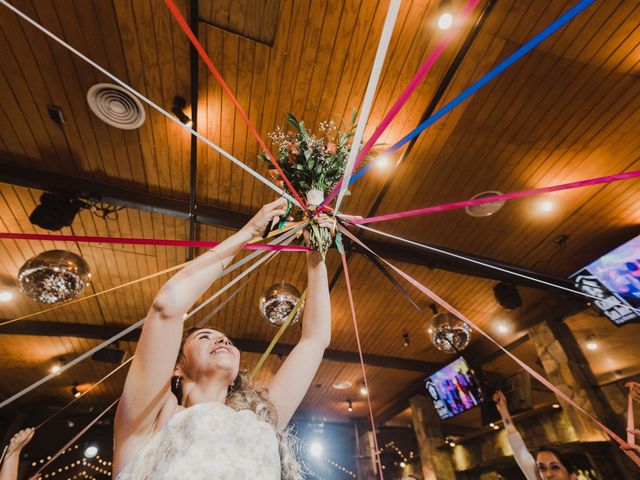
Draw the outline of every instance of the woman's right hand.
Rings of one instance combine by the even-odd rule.
[[[284,198],[280,198],[263,206],[242,229],[250,234],[251,239],[262,238],[265,230],[274,219],[278,219],[286,214],[287,206],[287,200]]]
[[[493,397],[494,402],[496,402],[496,407],[498,411],[502,417],[509,416],[509,413],[507,404],[507,400],[505,396],[501,390],[497,390]]]
[[[34,428],[28,428],[19,431],[12,437],[9,443],[9,447],[7,452],[7,456],[9,456],[20,452],[29,442],[32,438],[34,434],[35,430]]]

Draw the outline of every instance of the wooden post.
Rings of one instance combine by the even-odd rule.
[[[432,402],[422,395],[418,395],[411,398],[410,402],[412,413],[412,419],[419,449],[422,468],[422,475],[424,480],[455,480],[456,478],[450,453],[447,449],[444,449],[444,438],[442,433],[440,420],[437,414]]]

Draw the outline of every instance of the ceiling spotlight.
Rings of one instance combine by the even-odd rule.
[[[176,96],[173,101],[171,112],[186,126],[190,128],[192,127],[193,123],[192,119],[183,112],[186,107],[186,100],[180,96]]]
[[[451,441],[448,443],[451,448],[452,446],[452,448],[456,446],[456,443],[452,441]]]
[[[57,362],[53,364],[50,370],[51,373],[54,374],[58,374],[60,371],[62,367],[61,363],[59,362]]]
[[[74,398],[77,398],[81,396],[82,395],[80,391],[78,390],[77,385],[75,385],[71,388],[71,392]]]
[[[375,159],[375,163],[377,167],[383,170],[388,168],[389,167],[391,162],[389,156],[385,154],[382,154]]]
[[[403,346],[404,348],[408,348],[410,344],[410,343],[409,333],[407,332],[404,333],[403,334]]]
[[[96,446],[90,445],[92,446],[87,447],[84,452],[84,456],[87,458],[93,458],[97,455],[98,451],[98,449]]]
[[[406,467],[406,463],[403,461],[401,461],[399,465],[401,468],[405,468]]]
[[[503,324],[499,324],[497,327],[498,332],[502,334],[506,334],[509,330],[507,326],[506,325],[502,323]]]
[[[440,2],[439,9],[439,13],[440,15],[438,21],[438,25],[440,29],[445,30],[449,29],[453,23],[453,16],[451,12],[451,2],[448,0],[444,0]]]
[[[560,407],[560,404],[556,403],[554,403],[553,405],[552,403],[552,408],[557,409],[561,408]]]
[[[361,396],[366,396],[368,395],[368,391],[367,387],[363,384],[362,384],[359,391]]]
[[[47,230],[54,231],[60,230],[64,227],[71,226],[76,215],[80,210],[84,208],[84,203],[74,196],[45,192],[40,196],[40,202],[29,216],[29,221],[33,224]]]
[[[498,430],[501,428],[497,425],[494,425],[493,428],[494,430]]]
[[[547,213],[551,212],[554,208],[554,204],[552,201],[546,200],[540,203],[540,208],[542,212]]]
[[[13,299],[13,294],[9,291],[1,291],[0,294],[0,302],[8,302]]]
[[[598,343],[595,339],[596,338],[592,336],[587,339],[586,348],[592,351],[594,351],[598,349],[599,348],[599,344]]]
[[[309,447],[309,452],[311,456],[315,457],[319,457],[321,456],[323,451],[323,447],[321,443],[317,441],[312,441]]]
[[[353,412],[353,407],[352,402],[349,398],[347,401],[347,408],[348,412]]]

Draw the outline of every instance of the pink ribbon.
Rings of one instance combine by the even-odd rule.
[[[404,105],[423,79],[425,78],[441,54],[456,36],[459,29],[454,28],[447,31],[408,84],[405,89],[398,98],[359,153],[353,168],[355,170],[360,164],[382,134]],[[465,25],[468,18],[473,10],[480,2],[480,0],[468,0],[463,10],[460,15],[456,20],[457,24],[461,26]],[[342,179],[329,194],[319,207],[320,210],[325,207],[337,194],[342,184]]]
[[[635,178],[640,177],[640,170],[584,180],[563,184],[521,191],[491,196],[472,200],[456,202],[407,211],[376,216],[367,218],[351,220],[351,223],[360,224],[364,224],[390,220],[433,213],[500,201],[526,197],[552,192],[572,189]]]
[[[35,234],[0,232],[0,239],[29,240],[56,241],[65,241],[89,243],[125,244],[134,245],[153,245],[162,246],[195,247],[212,248],[219,245],[221,242],[179,240],[177,240],[114,237],[92,236],[65,235],[51,234]],[[301,251],[308,251],[310,247],[302,246],[274,245],[257,244],[245,244],[242,248],[249,250]]]
[[[367,392],[367,400],[373,436],[375,453],[375,458],[379,475],[381,480],[384,480],[379,448],[377,438],[375,422],[370,397],[370,393],[368,385],[365,367],[357,322],[355,309],[349,275],[346,257],[344,251],[341,254],[342,263],[350,306],[357,345],[363,378],[364,385]]]
[[[465,322],[476,331],[494,344],[521,367],[555,394],[577,410],[584,414],[594,422],[622,447],[627,447],[630,445],[614,432],[572,400],[569,396],[559,389],[548,380],[506,349],[496,341],[482,329],[467,317],[425,286],[375,253],[349,231],[340,225],[338,225],[339,230],[357,244],[372,253],[420,291],[457,317]],[[640,468],[640,458],[632,452],[626,450],[625,452]]]

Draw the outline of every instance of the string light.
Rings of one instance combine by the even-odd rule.
[[[353,407],[352,402],[349,398],[347,401],[348,406],[347,407],[348,412],[353,412]]]

